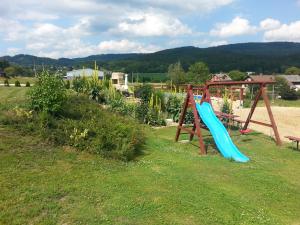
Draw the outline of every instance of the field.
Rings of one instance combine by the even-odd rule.
[[[300,99],[298,100],[287,100],[279,99],[275,99],[273,103],[273,101],[270,101],[271,105],[272,106],[289,107],[300,107]],[[264,106],[264,102],[263,101],[259,101],[258,106]]]
[[[127,163],[104,159],[99,156],[77,151],[69,147],[57,147],[45,142],[37,137],[22,133],[7,126],[1,125],[0,130],[0,224],[203,224],[207,225],[214,224],[247,224],[293,225],[300,224],[300,153],[292,149],[290,144],[279,147],[267,136],[257,133],[241,136],[236,133],[232,134],[233,139],[242,152],[252,159],[249,163],[241,164],[224,159],[215,150],[212,138],[205,132],[205,143],[211,143],[208,148],[209,156],[198,156],[198,148],[191,144],[174,143],[175,128],[149,129],[142,155],[135,161]],[[8,102],[12,105],[24,101],[24,88],[0,88],[1,104]]]
[[[34,77],[13,77],[9,79],[8,80],[10,84],[10,85],[14,85],[14,84],[17,79],[21,84],[25,84],[27,81],[31,83],[29,84],[33,84],[38,80]],[[0,78],[0,84],[4,84],[3,83],[5,79],[4,78]]]

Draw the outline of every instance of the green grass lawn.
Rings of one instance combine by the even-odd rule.
[[[20,104],[25,102],[26,98],[26,93],[29,89],[30,88],[22,87],[6,87],[0,86],[0,104],[2,105],[13,104],[15,105]]]
[[[175,128],[148,129],[147,140],[142,155],[135,161],[127,163],[104,159],[97,155],[75,151],[69,147],[56,147],[36,137],[2,125],[0,129],[0,224],[190,224],[201,224],[205,225],[226,224],[230,225],[245,224],[295,225],[300,223],[300,152],[292,149],[290,145],[279,147],[269,138],[261,134],[253,133],[243,136],[233,133],[232,138],[242,152],[251,158],[250,163],[237,163],[224,159],[215,151],[212,138],[205,132],[205,143],[212,143],[208,146],[209,154],[205,156],[199,156],[195,140],[192,144],[174,143]],[[0,97],[6,95],[6,99],[22,99],[23,95],[18,88],[5,90],[0,88]],[[16,93],[5,91],[17,89]]]
[[[37,78],[33,77],[13,77],[9,79],[8,80],[10,84],[10,85],[14,85],[16,80],[18,80],[21,84],[25,84],[27,81],[31,83],[29,84],[34,84],[37,80]],[[0,78],[0,83],[4,84],[3,83],[5,79],[6,78]]]
[[[279,99],[275,99],[274,102],[270,101],[272,107],[273,106],[290,107],[300,107],[300,99],[296,100],[287,100]],[[264,106],[264,102],[263,101],[259,101],[258,104],[258,106]]]

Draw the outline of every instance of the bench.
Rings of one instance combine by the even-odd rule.
[[[300,138],[298,137],[290,136],[286,136],[284,137],[292,141],[297,143],[297,150],[299,150],[299,146]]]
[[[237,118],[233,118],[233,121],[237,123],[237,126],[238,124],[241,129],[243,124],[243,123],[247,122],[245,121]]]

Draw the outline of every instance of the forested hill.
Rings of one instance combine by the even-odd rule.
[[[128,72],[166,72],[169,64],[180,61],[185,69],[191,64],[197,61],[204,61],[209,67],[212,72],[225,71],[229,71],[234,69],[238,69],[242,71],[250,71],[266,73],[279,73],[284,71],[287,67],[294,66],[300,67],[300,43],[282,42],[272,42],[270,43],[251,43],[233,44],[207,48],[185,47],[170,49],[148,54],[107,54],[95,55],[82,58],[76,58],[70,59],[64,58],[58,59],[44,58],[27,55],[17,55],[12,57],[6,56],[0,58],[4,59],[10,62],[25,66],[40,65],[63,66],[75,66],[80,67],[84,65],[90,67],[95,59],[101,66],[111,70],[120,70]]]

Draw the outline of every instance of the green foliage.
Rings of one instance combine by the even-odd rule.
[[[276,88],[278,92],[282,99],[287,100],[297,100],[298,98],[297,93],[294,89],[289,86],[287,80],[285,78],[281,77],[276,77]]]
[[[10,64],[9,62],[5,60],[1,60],[0,63],[0,70],[3,70],[11,65]]]
[[[228,74],[231,79],[235,81],[242,81],[246,79],[246,73],[242,72],[238,70],[233,70],[228,73]]]
[[[166,108],[166,110],[168,114],[168,116],[172,118],[174,122],[178,122],[179,120],[181,110],[183,101],[182,102],[182,98],[180,98],[175,95],[170,95],[167,101]]]
[[[65,83],[65,87],[66,89],[70,89],[71,85],[70,81],[68,80],[66,80]]]
[[[168,76],[169,78],[176,87],[177,91],[180,84],[184,84],[186,80],[185,73],[180,62],[177,62],[177,63],[169,65],[168,70]]]
[[[292,75],[300,75],[300,68],[293,66],[294,67],[290,67],[285,70],[285,74]]]
[[[66,100],[66,91],[64,83],[61,77],[56,75],[50,75],[47,71],[43,71],[42,73],[38,75],[38,81],[29,92],[30,102],[31,108],[38,111],[42,111],[50,113],[56,113],[60,111],[62,107]]]
[[[29,81],[27,81],[25,86],[28,87],[30,87],[31,86]]]
[[[146,102],[147,103],[149,102],[152,95],[154,91],[151,85],[143,85],[139,87],[134,90],[134,94],[136,98],[140,98],[142,102]]]
[[[184,124],[193,124],[194,122],[194,117],[193,110],[190,108],[189,108],[186,113],[186,115],[184,119]]]
[[[193,83],[194,84],[201,84],[206,82],[209,78],[210,72],[208,67],[205,63],[201,62],[197,62],[193,64],[189,67],[188,73],[188,77],[189,81]]]
[[[145,139],[144,136],[143,127],[132,119],[101,109],[98,104],[90,100],[85,96],[81,95],[77,96],[72,95],[63,106],[58,117],[45,111],[37,112],[34,113],[28,109],[16,108],[6,115],[5,119],[0,120],[0,123],[12,126],[22,131],[40,136],[49,142],[57,145],[72,146],[79,150],[101,155],[102,157],[128,161],[134,159],[140,152]]]
[[[4,71],[8,77],[23,76],[32,76],[32,71],[28,68],[15,65],[11,65],[7,67],[5,67]]]
[[[15,87],[21,87],[21,85],[19,81],[17,79],[15,82]]]
[[[5,79],[4,82],[4,86],[9,87],[10,85],[8,79]]]
[[[75,77],[72,82],[72,87],[75,91],[79,93],[83,93],[86,87],[86,80],[83,78],[79,77]]]

